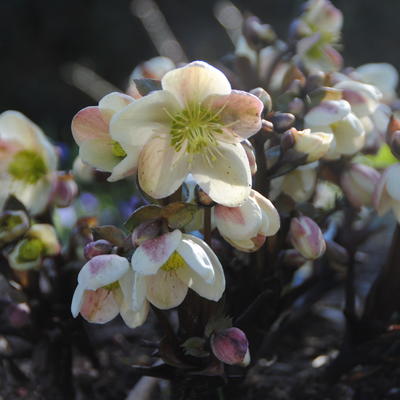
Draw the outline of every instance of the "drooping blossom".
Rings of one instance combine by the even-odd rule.
[[[193,177],[202,188],[214,201],[229,206],[238,206],[250,195],[251,175],[245,151],[239,142],[256,133],[261,128],[261,112],[264,104],[256,97],[246,92],[232,90],[229,82],[222,72],[206,63],[197,61],[168,72],[161,80],[162,90],[155,91],[137,100],[115,114],[111,121],[110,128],[111,138],[123,146],[131,163],[131,170],[138,168],[139,183],[143,191],[155,199],[169,196],[179,188],[188,173],[192,173]]]
[[[57,164],[57,155],[54,147],[45,136],[41,129],[21,113],[16,111],[7,111],[0,114],[0,177],[2,184],[0,199],[0,210],[8,196],[12,194],[18,198],[33,215],[37,215],[43,212],[48,203]]]
[[[79,146],[79,156],[81,160],[100,171],[111,172],[108,181],[112,182],[123,178],[136,172],[135,164],[136,160],[131,151],[130,146],[125,143],[121,143],[111,138],[109,130],[110,121],[113,115],[134,101],[133,97],[120,93],[114,92],[107,95],[100,100],[98,106],[89,106],[79,111],[74,117],[72,121],[71,127],[74,139]]]
[[[181,233],[178,229],[142,242],[133,254],[131,262],[135,275],[133,294],[133,301],[135,309],[140,309],[146,299],[161,310],[176,307],[181,304],[185,297],[189,288],[204,298],[215,301],[220,299],[225,289],[225,280],[222,267],[217,257],[208,245],[200,239],[194,236]]]
[[[133,311],[132,304],[132,299],[133,295],[132,291],[135,274],[130,267],[129,261],[125,258],[114,254],[109,254],[105,255],[99,255],[92,258],[84,265],[78,275],[78,285],[75,290],[72,301],[71,310],[73,316],[77,317],[79,313],[89,322],[103,324],[108,322],[120,314],[124,321],[129,327],[133,328],[143,324],[147,316],[149,310],[149,306],[147,302],[143,301],[139,309]]]

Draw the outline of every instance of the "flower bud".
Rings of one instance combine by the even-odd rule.
[[[277,37],[275,32],[271,26],[267,24],[261,24],[258,18],[254,16],[249,16],[251,17],[246,18],[243,25],[243,34],[246,39],[249,46],[254,49],[258,50],[269,45],[270,45],[276,41]]]
[[[78,193],[78,187],[71,173],[66,173],[60,172],[57,176],[53,189],[52,196],[52,202],[58,207],[67,207],[71,205]]]
[[[0,245],[5,244],[11,242],[24,234],[28,230],[29,226],[29,219],[27,215],[24,211],[20,210],[8,210],[1,213],[0,218]]]
[[[254,147],[252,145],[249,140],[245,140],[241,142],[241,143],[246,153],[248,160],[250,168],[251,174],[255,175],[257,171],[257,165]]]
[[[388,144],[393,154],[396,158],[400,159],[400,130],[398,130],[393,132],[392,132],[391,136],[388,142]]]
[[[373,194],[380,178],[380,174],[373,168],[362,164],[351,164],[350,168],[343,173],[341,177],[341,186],[347,198],[354,207],[368,206],[372,205]]]
[[[84,250],[84,257],[88,260],[89,260],[96,256],[103,254],[110,254],[113,248],[113,244],[106,240],[102,239],[99,240],[90,242],[85,245]]]
[[[7,308],[8,323],[14,328],[22,328],[30,323],[30,309],[27,303],[21,303],[15,304],[11,303]]]
[[[266,90],[260,87],[251,90],[250,93],[254,95],[260,99],[264,106],[264,115],[268,114],[272,109],[272,101],[271,97]]]
[[[283,263],[286,265],[296,267],[300,267],[306,263],[307,261],[300,253],[298,250],[294,249],[289,249],[284,251],[283,258]]]
[[[280,144],[283,151],[287,151],[289,149],[294,147],[295,143],[295,138],[293,133],[292,130],[287,130],[281,137],[281,142]]]
[[[134,229],[132,233],[132,237],[131,238],[133,246],[137,247],[147,240],[152,239],[161,234],[161,220],[151,220],[141,224]]]
[[[307,158],[306,161],[310,163],[318,160],[325,155],[328,151],[330,147],[331,143],[333,139],[333,135],[329,133],[317,132],[312,132],[312,134],[310,129],[306,129],[302,131],[297,131],[296,129],[292,129],[293,136],[295,141],[294,148],[298,152],[307,154]]]
[[[316,259],[322,256],[326,249],[326,244],[319,226],[310,218],[305,216],[297,218],[293,218],[290,225],[289,237],[292,244],[306,259]]]
[[[198,204],[207,207],[211,207],[215,205],[215,202],[209,197],[207,193],[206,193],[201,189],[199,185],[196,185],[195,190],[195,197]]]
[[[237,328],[233,327],[214,333],[211,338],[211,346],[213,354],[221,361],[226,364],[231,365],[247,366],[250,362],[249,344],[246,336],[244,332]]]
[[[276,112],[271,119],[271,121],[273,124],[274,128],[278,133],[282,133],[288,130],[293,126],[295,122],[295,118],[293,114]]]

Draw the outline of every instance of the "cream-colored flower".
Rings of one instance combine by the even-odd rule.
[[[54,148],[39,127],[22,114],[16,111],[7,111],[0,114],[0,177],[2,184],[0,199],[0,210],[7,197],[11,194],[15,195],[34,216],[43,212],[48,203],[52,187],[52,183],[57,165],[57,156]]]
[[[245,151],[239,142],[255,133],[261,128],[261,113],[264,105],[258,98],[245,92],[232,90],[228,80],[222,72],[203,62],[194,62],[183,67],[168,72],[162,79],[162,90],[155,91],[137,100],[114,115],[110,124],[111,137],[127,150],[127,157],[134,161],[131,168],[138,168],[139,183],[144,192],[154,198],[162,198],[170,195],[178,189],[189,172],[199,185],[214,201],[229,206],[238,206],[249,196],[251,184],[251,174]]]
[[[111,320],[120,314],[124,321],[129,327],[133,328],[143,324],[148,314],[149,308],[148,302],[144,300],[139,310],[133,310],[132,305],[134,274],[127,259],[114,254],[108,254],[95,256],[84,265],[78,275],[78,285],[74,293],[71,306],[72,315],[76,318],[79,313],[89,322],[103,324]]]
[[[107,95],[100,100],[98,106],[92,106],[84,108],[75,115],[72,121],[71,127],[74,138],[79,147],[79,156],[84,162],[97,169],[102,171],[111,172],[108,181],[112,182],[123,178],[136,172],[135,164],[137,159],[132,158],[133,153],[129,151],[130,149],[128,145],[122,144],[112,139],[109,132],[109,125],[111,117],[118,111],[122,109],[135,100],[131,97],[121,93],[114,92]]]
[[[275,235],[280,226],[280,220],[278,212],[269,200],[256,191],[252,190],[250,195],[244,204],[238,207],[227,207],[220,205],[214,206],[214,219],[216,227],[221,235],[233,246],[241,251],[250,252],[256,251],[264,244],[266,237]]]
[[[333,140],[333,135],[329,133],[319,132],[313,132],[309,129],[305,129],[301,131],[294,130],[293,128],[292,132],[295,140],[294,149],[301,153],[307,154],[306,162],[309,163],[314,162],[318,160],[324,156],[328,151]]]
[[[208,245],[200,239],[192,235],[182,234],[179,229],[145,241],[137,248],[132,257],[131,263],[135,274],[135,280],[133,292],[133,301],[134,309],[140,310],[145,299],[160,309],[167,309],[175,307],[182,303],[189,288],[193,290],[203,297],[215,301],[220,299],[225,289],[225,280],[222,267],[217,257]]]

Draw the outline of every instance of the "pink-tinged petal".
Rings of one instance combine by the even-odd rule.
[[[131,261],[133,270],[144,275],[151,275],[156,274],[159,269],[169,258],[177,248],[182,238],[182,233],[178,230],[164,234],[153,239],[149,239],[141,244],[134,253]]]
[[[225,289],[225,279],[222,266],[218,258],[209,246],[203,240],[191,235],[184,235],[203,248],[212,264],[214,271],[214,281],[209,284],[195,272],[189,268],[178,268],[176,272],[180,279],[188,285],[188,286],[202,297],[210,300],[217,301],[222,297]]]
[[[119,313],[119,305],[116,298],[117,290],[109,290],[104,288],[100,288],[96,290],[86,290],[84,293],[80,312],[83,318],[89,322],[93,323],[104,324],[115,318]]]
[[[396,164],[394,165],[389,167],[387,171],[386,180],[386,186],[388,194],[396,201],[400,201],[400,164]]]
[[[110,123],[110,133],[111,137],[122,145],[135,146],[142,146],[146,144],[153,135],[166,135],[170,130],[171,121],[169,115],[173,115],[179,111],[179,105],[174,97],[169,93],[165,91],[156,91],[131,103],[113,116]]]
[[[86,163],[95,168],[102,171],[111,172],[113,169],[119,162],[121,158],[114,156],[112,152],[112,143],[110,140],[96,139],[88,139],[81,143],[79,149],[79,155],[82,160]]]
[[[341,120],[351,112],[351,108],[349,103],[344,100],[328,100],[322,102],[317,106],[313,108],[306,114],[305,119],[305,126],[313,128],[315,126],[322,127],[337,122]],[[321,131],[326,132],[323,128]]]
[[[161,81],[163,88],[173,94],[183,107],[193,102],[200,103],[209,96],[214,94],[223,95],[228,95],[231,91],[231,86],[225,75],[219,70],[204,62],[199,61],[195,61],[183,67],[175,69],[166,73]]]
[[[341,154],[350,155],[355,153],[360,150],[363,146],[365,142],[365,131],[363,126],[361,122],[354,114],[351,113],[342,120],[336,123],[334,127],[335,142],[336,144],[335,151]]]
[[[85,287],[84,285],[80,284],[79,283],[74,292],[71,305],[71,313],[75,319],[78,315],[81,309],[84,297]]]
[[[179,306],[183,301],[187,293],[188,287],[177,275],[175,271],[172,270],[168,271],[159,270],[156,275],[146,276],[146,282],[147,290],[146,294],[148,301],[158,308],[161,309],[170,309]]]
[[[105,139],[109,138],[109,119],[105,117],[97,106],[91,106],[83,109],[78,112],[74,117],[71,124],[71,128],[73,136],[77,144],[81,145],[84,141],[92,139]]]
[[[335,71],[340,70],[343,64],[343,59],[342,55],[332,46],[328,45],[324,47],[324,53],[326,60],[327,65],[325,69],[325,71]]]
[[[189,172],[189,155],[185,153],[184,148],[179,154],[170,144],[170,138],[166,138],[154,137],[145,145],[140,155],[138,169],[139,184],[143,191],[152,197],[157,199],[167,197],[176,191],[181,185]]]
[[[276,234],[280,227],[280,217],[278,212],[270,200],[266,198],[259,193],[253,190],[253,194],[257,202],[261,209],[262,213],[262,223],[260,227],[259,234],[262,236],[272,236]],[[258,240],[262,240],[259,237]]]
[[[234,90],[227,96],[213,95],[206,99],[204,105],[215,111],[223,110],[220,115],[223,125],[227,126],[226,131],[230,132],[234,136],[238,136],[241,140],[249,137],[258,132],[261,128],[261,114],[263,110],[263,104],[260,99],[253,95],[243,91]]]
[[[127,154],[126,157],[121,160],[112,170],[112,174],[106,179],[110,182],[114,182],[136,173],[138,161],[141,149],[142,148],[130,146],[125,150]]]
[[[99,108],[103,114],[107,116],[110,120],[113,114],[121,110],[134,101],[136,100],[132,97],[123,93],[116,92],[112,92],[102,98],[99,102]]]
[[[180,254],[187,264],[189,268],[196,272],[202,279],[208,283],[212,283],[214,280],[214,270],[210,260],[207,255],[202,246],[192,240],[190,235],[186,235],[184,234],[181,241],[176,250]]]
[[[250,197],[239,207],[227,207],[219,205],[215,206],[214,213],[216,226],[222,236],[230,238],[232,240],[247,240],[257,235],[259,229],[262,221],[262,213],[260,207],[252,197]]]
[[[192,165],[192,175],[201,188],[217,203],[223,205],[230,207],[240,206],[248,197],[250,193],[251,183],[251,174],[246,152],[240,144],[229,144],[220,142],[218,148],[219,154],[215,160],[210,163],[201,154],[195,155]]]
[[[114,254],[108,254],[106,255],[101,255],[94,257],[84,265],[78,275],[78,283],[83,285],[88,289],[92,290],[92,291],[117,281],[130,269],[130,265],[127,259]]]

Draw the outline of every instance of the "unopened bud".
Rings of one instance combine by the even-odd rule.
[[[283,263],[286,265],[296,267],[300,267],[306,263],[307,259],[302,256],[298,250],[294,249],[289,249],[284,251],[283,258]]]
[[[304,102],[300,98],[296,97],[294,99],[289,102],[288,106],[289,112],[297,117],[298,117],[303,115],[305,111],[305,106]]]
[[[84,257],[88,260],[92,259],[93,257],[104,254],[110,254],[113,248],[113,244],[106,240],[102,239],[99,240],[90,242],[85,245],[84,250]]]
[[[155,238],[161,234],[162,225],[161,220],[151,220],[143,223],[139,225],[133,230],[131,238],[133,246],[137,247],[147,240]]]
[[[68,173],[59,173],[53,188],[52,197],[52,202],[58,207],[67,207],[71,205],[78,193],[78,187],[74,179],[72,174]]]
[[[267,24],[262,24],[258,18],[254,16],[249,16],[251,17],[246,18],[243,25],[243,34],[249,46],[254,49],[258,50],[269,45],[270,45],[276,41],[277,37],[275,32],[271,26]]]
[[[341,185],[344,192],[349,201],[354,207],[358,208],[362,206],[368,206],[372,205],[372,198],[381,175],[374,168],[361,164],[352,164],[341,176]]]
[[[307,154],[307,159],[305,160],[309,163],[319,160],[322,157],[327,153],[329,149],[333,139],[333,134],[321,132],[311,132],[310,128],[302,131],[298,131],[295,129],[291,129],[294,138],[295,144],[294,146],[295,150],[301,153]]]
[[[292,131],[291,130],[287,130],[281,137],[281,142],[280,144],[283,151],[286,151],[294,146],[296,142],[295,139],[295,137]]]
[[[207,207],[211,207],[215,205],[216,203],[210,198],[208,194],[201,189],[199,185],[196,185],[195,190],[195,197],[198,204]]]
[[[211,346],[213,354],[221,361],[226,364],[231,365],[247,366],[250,362],[249,344],[246,336],[244,332],[237,328],[233,327],[214,333],[211,338]]]
[[[396,158],[400,159],[400,130],[399,130],[392,132],[388,141],[388,144],[393,154]]]
[[[264,115],[268,114],[272,109],[272,101],[271,97],[266,90],[260,87],[251,90],[250,93],[259,98],[263,104],[264,106],[264,112],[263,110]]]
[[[25,303],[20,303],[16,304],[10,304],[7,308],[8,323],[14,328],[22,328],[30,323],[30,311],[29,306]]]
[[[317,71],[312,74],[307,78],[306,87],[306,92],[310,92],[322,86],[324,86],[326,76],[324,72],[320,71]]]
[[[263,133],[268,135],[274,131],[274,127],[272,123],[273,122],[268,121],[263,119],[262,121],[262,125],[261,130]]]
[[[292,244],[306,259],[316,259],[322,256],[326,249],[326,244],[320,228],[311,218],[304,216],[297,218],[293,218],[290,225],[289,237]]]
[[[245,140],[241,142],[241,143],[246,153],[248,160],[250,168],[251,174],[255,175],[257,171],[257,166],[255,152],[254,148],[250,142],[251,141]]]
[[[292,128],[295,122],[295,117],[293,114],[276,112],[272,117],[271,120],[275,130],[279,133],[282,133]]]
[[[7,210],[0,214],[0,245],[12,242],[14,240],[20,237],[28,230],[29,226],[29,219],[27,215],[24,211],[20,210]]]

